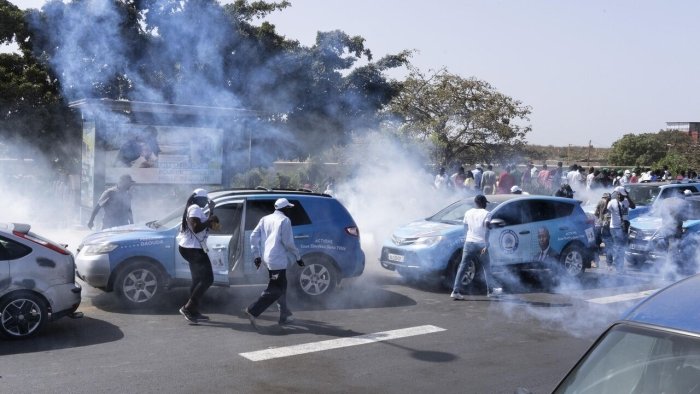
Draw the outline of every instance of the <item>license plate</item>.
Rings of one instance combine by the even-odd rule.
[[[388,257],[388,260],[396,262],[404,262],[405,257],[402,255],[395,254],[389,253],[387,257]]]
[[[630,249],[635,250],[644,250],[646,249],[644,245],[632,243],[630,245]]]

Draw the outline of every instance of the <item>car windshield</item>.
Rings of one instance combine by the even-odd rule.
[[[643,206],[649,205],[653,202],[655,197],[659,194],[660,186],[656,185],[648,185],[639,184],[632,186],[627,186],[627,190],[631,199],[635,202],[636,205]]]
[[[162,219],[149,222],[146,223],[147,226],[153,228],[157,229],[162,228],[173,228],[181,223],[182,217],[184,210],[184,206],[176,208],[176,209]]]
[[[621,324],[612,328],[597,345],[575,368],[558,387],[555,393],[685,393],[696,392],[700,386],[700,339],[675,333]]]
[[[474,204],[473,200],[464,200],[455,203],[445,208],[434,215],[426,219],[429,221],[449,223],[457,224],[462,223],[465,213],[469,209],[473,208]],[[499,203],[493,202],[488,202],[486,209],[489,211],[493,210]]]

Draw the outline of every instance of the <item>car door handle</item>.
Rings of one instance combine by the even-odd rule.
[[[519,234],[523,235],[530,234],[530,231],[520,231]]]
[[[310,235],[298,235],[293,237],[295,238],[293,239],[306,239],[310,238]]]

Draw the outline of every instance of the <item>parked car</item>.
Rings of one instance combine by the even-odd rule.
[[[556,388],[553,393],[700,393],[700,316],[697,312],[700,296],[697,290],[700,286],[700,275],[695,275],[674,284],[650,296],[635,307],[620,320],[607,329],[577,363]]]
[[[524,267],[553,268],[573,277],[581,275],[589,266],[593,256],[594,236],[594,223],[583,211],[578,200],[557,197],[510,195],[487,196],[489,202],[486,209],[490,211],[489,251],[492,267],[501,266],[516,269]],[[452,286],[461,257],[465,236],[465,228],[462,222],[465,212],[474,206],[472,197],[452,204],[431,217],[410,223],[395,230],[391,239],[385,241],[379,262],[385,269],[397,271],[402,276],[412,278],[425,278],[442,277],[445,287]],[[473,260],[462,279],[463,286],[469,286],[475,278],[476,268]],[[545,261],[539,261],[543,250],[547,251]]]
[[[644,264],[653,264],[666,261],[671,252],[671,259],[682,271],[695,273],[700,255],[700,194],[683,199],[687,205],[684,209],[686,217],[682,225],[682,237],[677,240],[673,238],[673,230],[662,227],[662,208],[647,216],[639,217],[630,221],[629,242],[625,255],[626,259],[631,265],[640,267]]]
[[[0,335],[12,339],[28,338],[38,333],[47,322],[66,316],[73,316],[81,302],[81,286],[75,282],[75,268],[73,256],[65,247],[38,235],[30,231],[31,227],[27,224],[7,223],[0,223]]]
[[[216,203],[215,213],[222,223],[218,231],[211,231],[207,243],[214,274],[214,285],[223,286],[245,283],[266,283],[268,279],[265,270],[255,270],[250,244],[250,235],[260,218],[274,211],[274,200],[284,197],[296,206],[289,213],[297,246],[307,266],[300,268],[293,264],[289,268],[290,284],[303,295],[312,298],[321,298],[330,294],[342,279],[361,275],[364,269],[365,258],[360,246],[359,230],[352,217],[341,203],[327,195],[304,192],[262,190],[227,190],[209,193],[209,197]],[[114,228],[92,234],[83,240],[76,258],[78,276],[90,285],[108,292],[114,291],[130,306],[144,306],[155,302],[165,289],[177,286],[189,286],[191,282],[189,266],[179,253],[175,239],[182,220],[184,206],[164,218],[141,225],[133,225]]]

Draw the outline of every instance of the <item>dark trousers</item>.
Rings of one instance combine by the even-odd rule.
[[[199,303],[204,294],[213,282],[213,275],[212,266],[209,257],[202,249],[196,248],[187,248],[179,247],[179,251],[183,258],[189,263],[192,279],[192,284],[190,288],[190,297],[185,307],[189,312],[194,313],[199,312]]]
[[[251,304],[248,308],[249,313],[257,318],[261,314],[271,305],[276,301],[278,301],[280,308],[280,321],[292,315],[291,311],[288,308],[286,300],[287,281],[286,276],[286,270],[269,270],[269,282],[267,287],[257,301]]]

